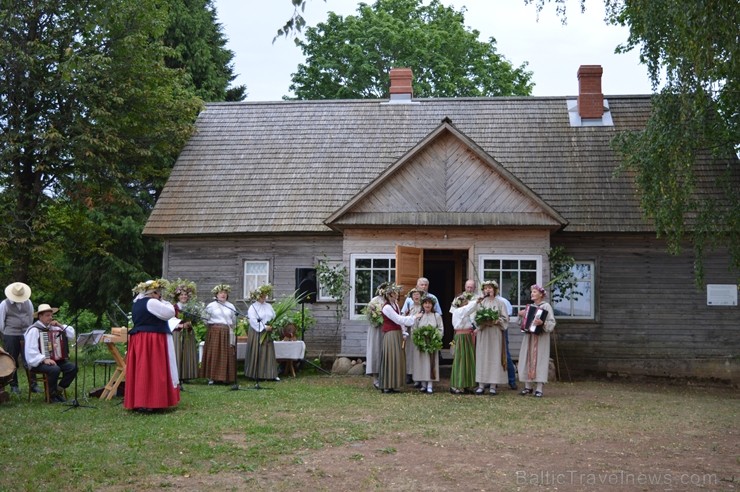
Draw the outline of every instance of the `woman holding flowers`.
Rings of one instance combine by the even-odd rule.
[[[219,284],[211,290],[216,299],[206,306],[206,315],[207,329],[200,372],[200,376],[208,379],[208,384],[219,382],[236,381],[236,372],[234,351],[236,342],[234,330],[236,323],[236,309],[228,300],[231,287],[226,284]]]
[[[475,391],[475,395],[484,395],[485,387],[490,385],[489,394],[493,396],[497,394],[497,384],[504,384],[508,383],[506,351],[504,336],[504,332],[508,327],[508,311],[504,303],[496,297],[499,290],[498,284],[493,280],[483,281],[481,288],[484,295],[477,301],[479,305],[476,315],[476,338],[475,355],[476,379],[478,387]]]
[[[401,314],[405,316],[414,315],[423,311],[421,301],[423,291],[415,287],[410,290],[407,294],[407,302],[404,303]],[[413,337],[408,337],[405,344],[406,370],[407,380],[406,382],[416,381],[418,387],[418,381],[413,376],[414,348]]]
[[[554,330],[556,323],[551,305],[545,301],[547,294],[544,288],[536,284],[530,287],[532,304],[527,305],[526,309],[518,311],[520,317],[525,322],[529,317],[528,312],[533,311],[531,318],[534,326],[542,328],[535,333],[526,330],[520,349],[518,368],[519,379],[525,383],[525,387],[520,394],[525,396],[533,393],[532,385],[536,383],[535,397],[543,397],[543,385],[547,382],[549,367],[550,341],[550,333]]]
[[[380,362],[379,385],[383,393],[395,393],[405,384],[405,355],[402,346],[403,339],[408,334],[402,327],[412,325],[416,319],[421,318],[421,313],[411,316],[401,316],[399,307],[397,302],[400,291],[400,287],[394,284],[389,284],[383,291],[385,303],[382,309],[383,321],[382,329],[383,333]]]
[[[133,328],[129,332],[124,400],[124,408],[145,412],[176,406],[180,400],[174,354],[171,349],[171,333],[168,321],[175,317],[175,310],[171,303],[161,298],[167,286],[167,280],[159,279],[140,283],[134,289],[136,295],[132,309]]]
[[[272,295],[273,290],[271,284],[265,284],[250,293],[250,298],[255,300],[248,310],[247,315],[250,327],[248,335],[247,352],[245,358],[245,376],[255,380],[279,380],[274,345],[271,335],[272,327],[269,323],[276,317],[272,306],[267,301],[268,297]]]
[[[472,302],[473,294],[467,291],[456,297],[450,310],[452,314],[452,320],[454,331],[454,341],[455,350],[450,380],[450,393],[455,394],[461,394],[467,389],[475,386],[475,358],[473,332],[473,322],[472,317],[478,307],[477,302]]]
[[[178,371],[181,383],[198,377],[198,342],[193,327],[193,322],[199,321],[197,312],[193,312],[198,309],[195,304],[196,290],[195,283],[179,279],[171,285],[171,296],[174,301],[175,314],[181,321],[172,333],[177,361]]]
[[[421,301],[422,309],[422,315],[415,322],[412,328],[413,351],[412,355],[413,359],[413,380],[421,384],[420,391],[429,394],[433,394],[433,382],[439,381],[439,350],[442,345],[442,338],[444,327],[442,317],[435,310],[436,298],[423,297]]]
[[[366,374],[373,376],[373,384],[376,389],[379,389],[379,378],[380,354],[383,334],[382,329],[383,322],[382,309],[385,302],[383,295],[387,282],[383,282],[378,287],[376,291],[376,296],[369,302],[364,311],[369,323],[366,342]]]

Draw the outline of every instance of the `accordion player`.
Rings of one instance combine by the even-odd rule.
[[[63,390],[70,386],[77,374],[77,366],[68,359],[68,339],[74,339],[75,331],[72,326],[64,325],[53,319],[53,314],[57,312],[59,308],[53,308],[47,304],[40,304],[36,314],[38,318],[26,331],[24,335],[24,356],[29,369],[47,374],[50,399],[52,403],[64,402]]]
[[[547,319],[548,311],[531,304],[528,304],[525,309],[525,314],[522,319],[521,327],[520,328],[522,333],[528,333],[538,335],[544,331],[544,323]],[[540,319],[543,323],[539,325],[534,324],[536,319]]]

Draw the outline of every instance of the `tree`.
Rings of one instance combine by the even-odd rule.
[[[242,101],[246,95],[246,87],[242,85],[229,88],[229,84],[236,78],[231,63],[235,53],[225,48],[226,42],[219,24],[212,0],[169,0],[170,6],[168,25],[163,42],[172,49],[166,58],[167,67],[181,69],[188,73],[197,95],[207,102],[218,101]]]
[[[526,63],[517,68],[496,51],[496,42],[493,37],[486,42],[478,41],[479,31],[467,29],[464,24],[464,8],[459,11],[444,6],[437,0],[424,5],[421,0],[376,0],[372,6],[360,3],[357,16],[342,17],[330,12],[327,21],[305,30],[306,41],[298,42],[306,58],[306,64],[300,64],[290,87],[298,99],[387,98],[389,89],[389,72],[392,67],[410,67],[414,74],[414,95],[420,97],[444,97],[530,95],[532,89],[531,72],[526,71]]]
[[[623,164],[617,171],[634,171],[644,214],[655,222],[658,237],[666,237],[670,253],[678,254],[687,240],[694,248],[697,285],[703,281],[703,259],[707,248],[727,247],[733,269],[740,270],[740,170],[738,166],[738,152],[740,148],[740,67],[738,33],[740,14],[736,0],[687,0],[668,2],[645,0],[604,0],[608,23],[630,27],[628,41],[616,48],[619,53],[638,48],[656,91],[664,77],[664,86],[654,97],[652,114],[644,130],[620,135],[613,142],[613,147],[623,155]],[[565,20],[565,0],[525,0],[540,9],[552,1]]]
[[[2,0],[0,44],[0,161],[0,196],[4,229],[0,245],[5,261],[1,277],[46,286],[54,274],[64,269],[58,253],[105,250],[106,244],[88,233],[96,220],[105,228],[111,221],[95,216],[114,207],[120,215],[136,215],[151,208],[182,145],[191,134],[193,121],[201,104],[190,89],[182,72],[164,66],[165,48],[162,43],[167,16],[166,6],[154,0],[42,0],[17,2]],[[111,295],[124,296],[119,286]],[[64,287],[64,280],[56,291],[57,296]]]

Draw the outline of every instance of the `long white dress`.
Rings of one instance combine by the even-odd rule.
[[[414,381],[422,382],[435,381],[439,381],[439,352],[435,352],[431,354],[420,351],[414,344],[413,346],[412,356],[413,358],[413,369],[412,376]],[[415,322],[410,331],[412,335],[408,339],[412,339],[414,330],[427,325],[435,326],[442,335],[444,328],[442,317],[434,311],[430,313],[425,313]]]
[[[556,323],[553,313],[553,309],[550,304],[545,302],[535,305],[548,312],[543,328],[543,332],[538,335],[525,333],[521,344],[518,365],[518,373],[520,381],[527,382],[546,383],[548,379],[550,346],[550,333],[554,330]]]
[[[481,300],[481,307],[499,310],[499,319],[490,326],[485,325],[479,326],[476,338],[476,382],[480,384],[508,384],[508,376],[504,342],[504,332],[507,328],[509,318],[507,309],[504,303],[496,298],[490,297]]]

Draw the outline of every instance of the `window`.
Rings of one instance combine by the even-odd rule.
[[[510,301],[514,315],[530,301],[530,286],[539,282],[541,277],[541,256],[505,256],[481,255],[480,260],[481,264],[480,271],[483,280],[495,280],[500,286],[500,295]]]
[[[269,261],[244,261],[244,298],[247,298],[252,291],[261,286],[269,283]]]
[[[318,296],[317,301],[331,302],[336,301],[336,298],[331,295],[328,290],[325,286],[321,284],[320,276],[317,275]],[[342,264],[340,261],[334,261],[318,260],[319,264],[324,265],[330,269],[335,270],[341,268]],[[346,269],[343,270],[346,272]]]
[[[562,293],[555,291],[552,295],[553,299],[558,299],[553,305],[555,316],[575,318],[591,319],[595,319],[594,298],[594,270],[595,266],[594,262],[582,262],[576,261],[571,270],[576,281],[577,285],[573,291]],[[574,299],[567,299],[563,298],[569,293]]]
[[[350,297],[351,301],[350,308],[351,317],[356,318],[362,315],[362,311],[374,296],[379,285],[384,282],[395,282],[395,255],[351,255],[351,262],[350,281],[353,288],[354,294]]]

